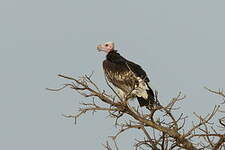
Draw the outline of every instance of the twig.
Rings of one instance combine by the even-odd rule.
[[[150,114],[148,114],[137,107],[131,107],[126,100],[130,97],[124,100],[123,100],[113,88],[109,83],[105,76],[106,82],[107,84],[118,98],[108,95],[105,91],[101,92],[96,83],[91,80],[93,73],[90,76],[86,75],[77,79],[64,75],[59,74],[58,76],[65,79],[71,80],[73,82],[68,84],[64,84],[62,88],[54,89],[47,88],[48,90],[53,91],[59,91],[67,87],[69,87],[73,90],[77,92],[81,95],[85,97],[93,98],[98,97],[103,104],[108,104],[108,106],[97,105],[93,99],[93,103],[82,103],[81,105],[85,106],[84,108],[80,108],[78,114],[72,115],[62,115],[65,117],[70,118],[74,118],[76,123],[77,118],[89,111],[93,113],[97,111],[104,111],[108,112],[109,116],[115,119],[115,123],[116,127],[122,127],[115,136],[112,136],[116,150],[119,149],[115,139],[122,133],[129,130],[134,128],[141,129],[146,137],[143,141],[139,141],[136,145],[136,148],[143,149],[142,146],[146,145],[148,147],[154,150],[158,150],[160,148],[166,150],[178,149],[182,149],[197,150],[197,147],[201,149],[205,149],[210,147],[214,150],[222,145],[224,141],[224,135],[217,133],[213,127],[209,127],[214,125],[208,122],[215,116],[217,112],[224,113],[223,110],[219,110],[219,106],[215,106],[212,112],[204,117],[197,115],[199,114],[194,113],[197,118],[199,119],[199,123],[195,125],[188,131],[183,134],[180,133],[179,130],[183,129],[185,122],[185,118],[182,113],[177,120],[173,115],[173,111],[176,110],[175,106],[177,102],[182,100],[186,97],[181,95],[181,92],[174,98],[165,106],[160,105],[160,103],[157,97],[157,93],[155,94],[157,106],[151,109],[150,110]],[[224,92],[220,90],[219,91],[215,91],[208,89],[208,91],[218,94],[224,97]],[[150,136],[146,129],[147,127],[153,129],[153,135]],[[223,128],[225,127],[223,120],[223,118],[219,119],[220,127]],[[194,142],[192,138],[198,138],[204,140],[197,143]],[[112,150],[108,142],[104,145],[107,150]],[[158,115],[157,111],[160,111],[159,116],[154,120],[154,116]],[[197,129],[201,132],[194,133]],[[220,139],[215,143],[214,139]],[[132,117],[129,120],[126,116]],[[119,117],[123,118],[118,121]],[[180,121],[184,121],[180,124]]]
[[[206,87],[203,87],[210,92],[215,93],[213,94],[222,95],[220,96],[225,97],[225,93],[223,92],[224,91],[220,89],[217,91],[212,90]]]
[[[194,113],[196,117],[201,121],[191,129],[185,134],[184,133],[184,137],[189,137],[187,136],[191,135],[192,132],[204,124],[210,122],[208,121],[212,119],[212,118],[218,110],[219,108],[219,106],[215,106],[211,114],[209,114],[205,117],[203,119],[200,115],[199,117],[196,113]]]

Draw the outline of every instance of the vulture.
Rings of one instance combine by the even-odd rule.
[[[154,93],[152,89],[151,89],[149,85],[149,81],[150,81],[146,73],[141,67],[141,66],[137,64],[126,59],[118,53],[118,51],[114,49],[115,46],[113,42],[106,42],[106,43],[98,45],[97,48],[98,51],[103,51],[107,53],[106,58],[103,62],[103,67],[105,75],[108,81],[114,85],[118,90],[118,94],[121,100],[127,100],[131,98],[137,98],[138,101],[141,107],[144,106],[152,108],[155,101],[154,94]]]

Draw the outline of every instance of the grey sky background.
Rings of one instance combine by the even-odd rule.
[[[96,45],[106,41],[114,41],[119,52],[127,58],[141,65],[150,77],[153,88],[159,91],[161,102],[165,104],[181,90],[188,98],[182,103],[183,107],[182,111],[190,115],[189,122],[193,117],[192,112],[203,114],[212,109],[213,105],[221,102],[220,98],[207,92],[203,87],[206,86],[213,89],[225,88],[225,71],[224,67],[225,61],[225,1],[194,0],[184,1],[179,0],[167,1],[159,1],[145,0],[141,1],[123,0],[115,0],[111,1],[103,0],[35,0],[0,0],[0,66],[1,70],[0,87],[0,149],[9,150],[16,149],[31,150],[50,149],[59,150],[64,149],[68,150],[81,149],[104,149],[102,145],[110,135],[114,135],[116,130],[112,126],[113,120],[106,117],[107,113],[96,113],[94,118],[90,113],[80,118],[75,126],[73,120],[64,118],[60,115],[77,112],[80,102],[87,100],[68,89],[57,93],[46,91],[45,87],[59,87],[66,81],[56,77],[59,72],[76,77],[95,71],[94,79],[102,89],[106,87],[103,75],[102,64],[105,54],[96,52]],[[132,143],[138,134],[134,131],[125,134],[119,138],[119,146],[123,149],[132,149]]]

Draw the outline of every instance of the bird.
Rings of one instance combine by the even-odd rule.
[[[105,43],[97,45],[97,50],[101,52],[101,51],[106,53],[106,58],[103,62],[103,69],[107,80],[115,86],[118,92],[117,94],[119,95],[120,99],[125,100],[136,98],[137,98],[138,102],[141,107],[146,106],[147,108],[151,108],[154,106],[155,100],[154,92],[153,91],[149,85],[150,80],[149,79],[146,73],[142,68],[141,66],[125,58],[118,53],[118,50],[115,50],[115,44],[112,42],[105,42]]]

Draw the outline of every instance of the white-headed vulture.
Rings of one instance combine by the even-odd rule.
[[[97,50],[106,52],[107,53],[106,58],[103,62],[103,68],[106,76],[109,82],[111,82],[118,90],[118,94],[122,99],[137,98],[139,103],[141,107],[143,106],[152,107],[155,101],[154,97],[154,93],[152,89],[150,87],[148,83],[149,83],[149,79],[147,76],[145,71],[139,65],[128,60],[121,56],[114,48],[115,47],[113,42],[106,42],[106,43],[98,45]]]

